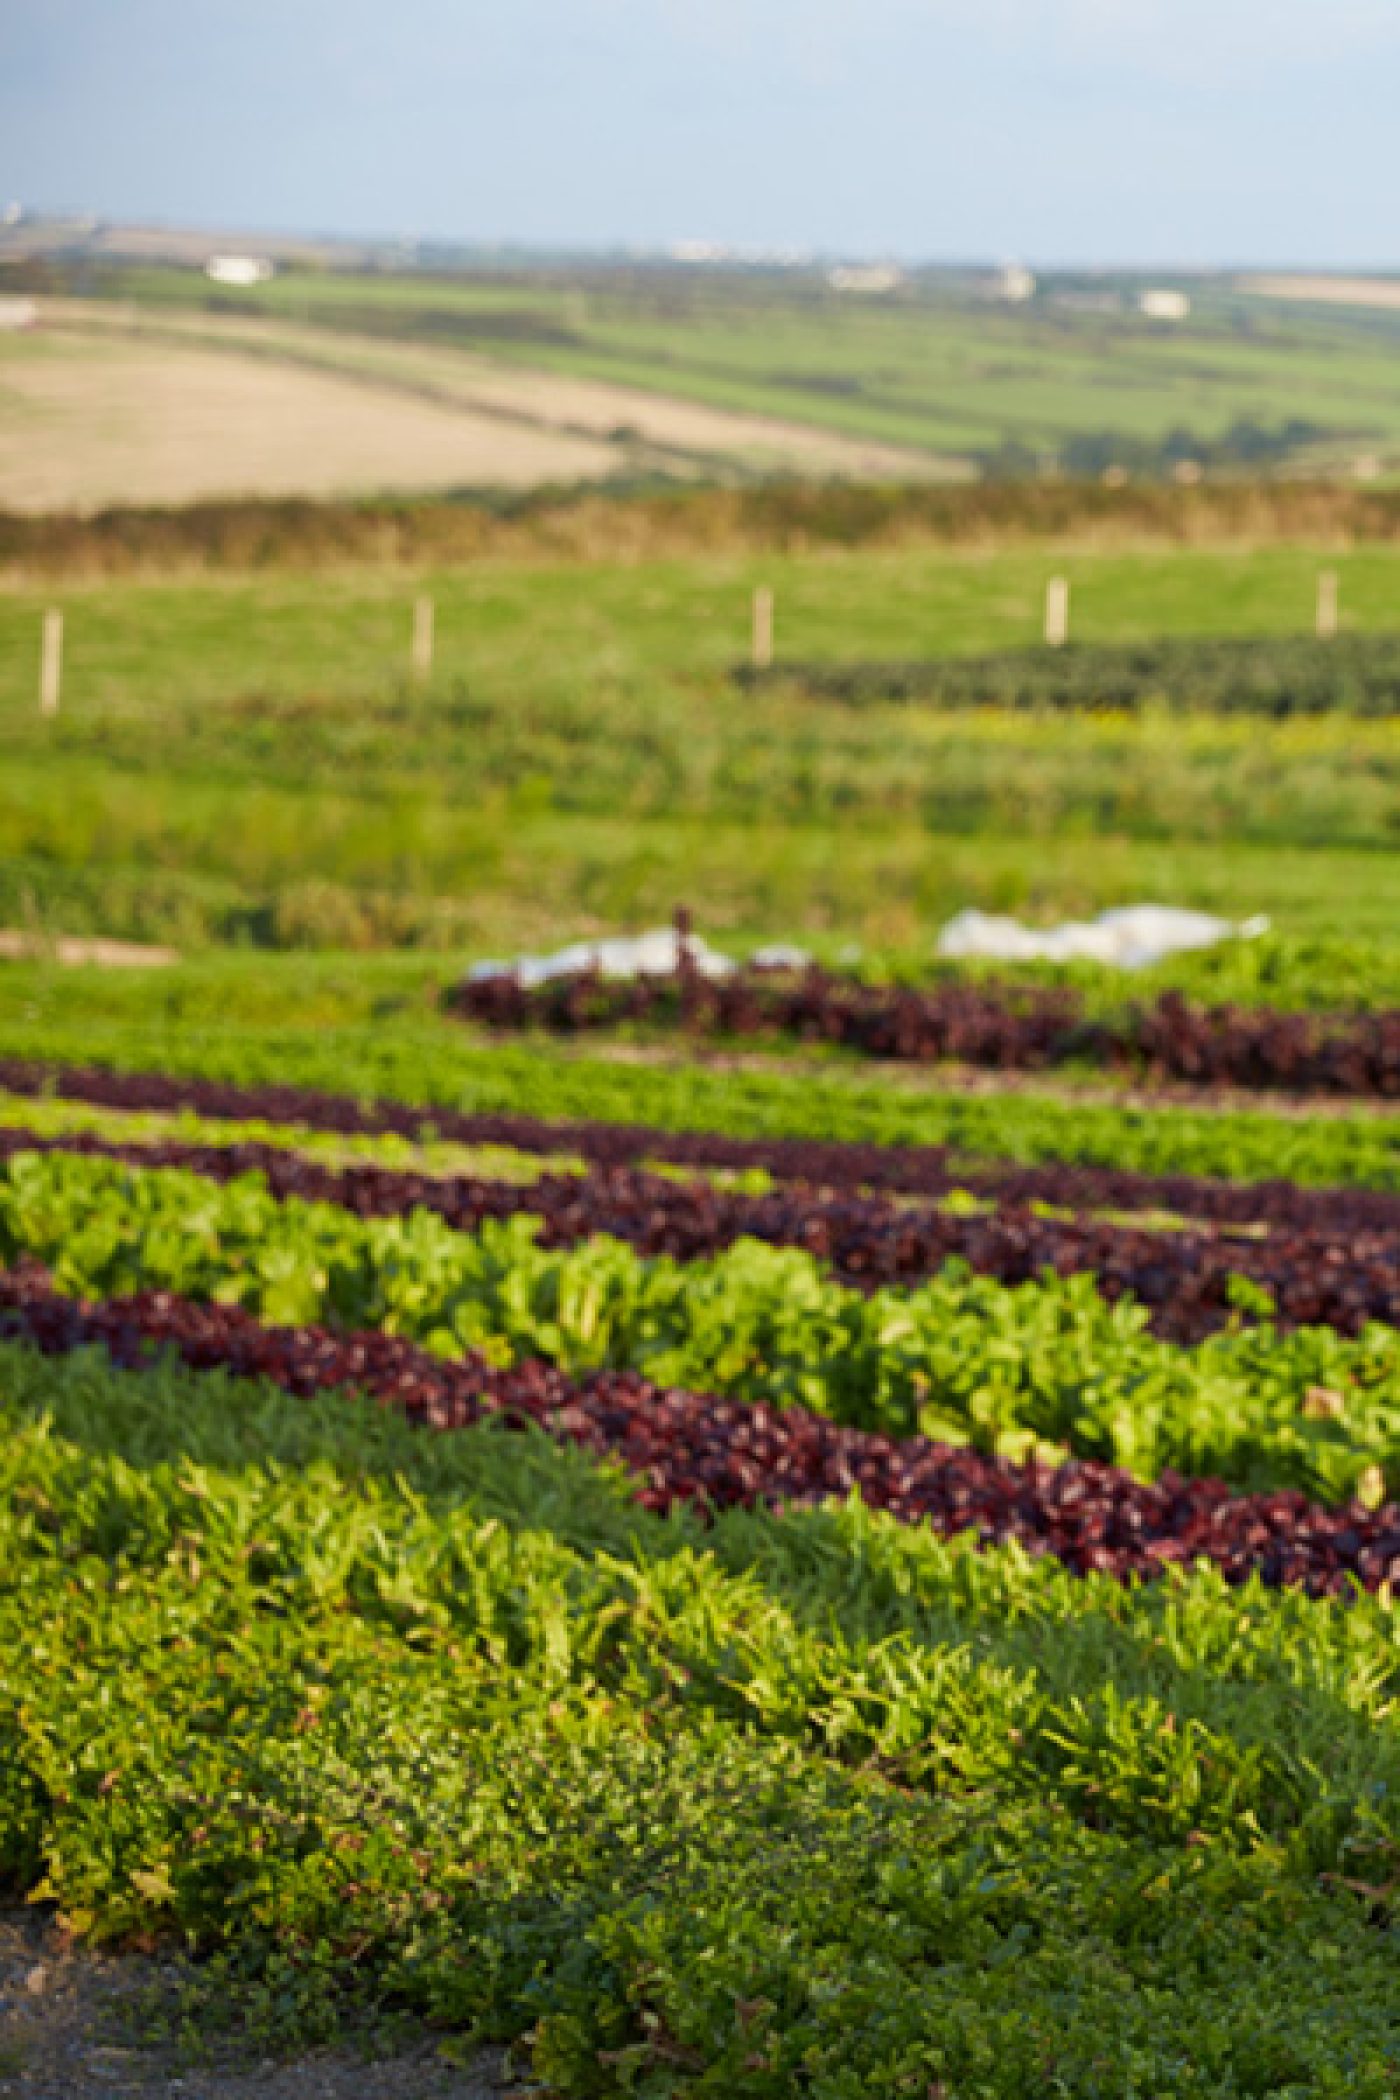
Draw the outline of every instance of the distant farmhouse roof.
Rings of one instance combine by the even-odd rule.
[[[1138,299],[1139,310],[1146,317],[1157,320],[1177,322],[1187,319],[1191,312],[1191,299],[1184,291],[1162,287],[1143,290]]]
[[[273,276],[276,265],[268,258],[243,255],[213,255],[205,262],[205,275],[214,282],[233,287],[247,288],[264,282]]]

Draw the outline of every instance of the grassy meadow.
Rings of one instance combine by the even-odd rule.
[[[963,654],[1034,645],[1047,575],[1071,578],[1076,639],[1306,633],[1321,564],[1338,569],[1347,627],[1384,632],[1400,599],[1400,549],[1365,545],[1337,555],[1302,546],[1104,552],[1069,546],[980,552],[924,547],[620,562],[489,562],[439,571],[386,567],[4,588],[0,600],[0,924],[207,945],[449,948],[476,952],[656,920],[688,900],[708,930],[741,943],[781,935],[922,954],[941,920],[968,903],[1051,916],[1152,896],[1275,920],[1289,939],[1349,936],[1384,942],[1400,922],[1400,874],[1389,850],[1400,826],[1400,720],[1177,718],[1166,708],[1071,717],[882,705],[848,708],[783,688],[747,693],[729,675],[747,651],[750,592],[762,580],[776,590],[778,653],[816,661]],[[63,709],[46,721],[36,707],[41,614],[56,601],[66,618]],[[437,661],[424,687],[407,674],[412,600],[425,590],[436,604]]]
[[[976,550],[929,547],[583,563],[493,562],[433,573],[389,564],[307,576],[299,573],[72,586],[67,685],[69,710],[160,709],[240,698],[254,692],[359,696],[395,682],[407,668],[411,597],[427,589],[437,601],[437,676],[523,693],[723,677],[748,649],[750,593],[761,582],[776,590],[778,653],[806,660],[982,653],[1036,644],[1041,638],[1045,584],[1056,573],[1071,582],[1073,639],[1109,642],[1161,636],[1276,636],[1311,632],[1319,569],[1338,571],[1344,624],[1365,632],[1400,626],[1400,548],[1222,547],[1112,551],[1071,546]],[[6,719],[25,717],[37,692],[38,617],[54,590],[26,588],[21,576],[0,592],[0,707]]]

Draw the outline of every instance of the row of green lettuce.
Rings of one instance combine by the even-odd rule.
[[[418,1138],[392,1133],[341,1132],[301,1123],[202,1115],[193,1110],[123,1110],[47,1093],[15,1095],[0,1087],[0,1130],[26,1132],[42,1140],[93,1135],[109,1142],[153,1147],[170,1143],[228,1148],[252,1144],[333,1168],[372,1167],[439,1178],[478,1177],[523,1188],[548,1177],[588,1174],[590,1165],[581,1154],[567,1151],[530,1152],[502,1143],[456,1143],[429,1135]],[[681,1184],[701,1183],[750,1194],[770,1194],[782,1184],[765,1167],[690,1167],[659,1159],[644,1162],[645,1171]],[[994,1199],[956,1190],[934,1202],[964,1210],[995,1208]],[[1133,1213],[1140,1224],[1145,1214]]]
[[[0,1879],[99,1941],[164,1935],[207,1955],[191,2016],[235,2013],[274,2042],[334,2034],[345,2016],[424,2016],[457,2042],[518,2041],[549,2088],[576,2100],[625,2094],[780,2100],[1025,2100],[1390,2100],[1400,2081],[1399,1937],[1389,1909],[1400,1830],[1400,1665],[1392,1606],[1372,1597],[1334,1606],[1195,1573],[1135,1591],[1006,1549],[979,1554],[860,1510],[723,1514],[711,1529],[639,1513],[619,1478],[540,1438],[486,1428],[434,1439],[347,1395],[298,1400],[206,1372],[117,1373],[95,1352],[50,1362],[13,1343],[0,1352]]]
[[[42,1140],[92,1135],[110,1142],[151,1147],[171,1143],[228,1148],[253,1144],[332,1168],[372,1167],[444,1178],[479,1177],[524,1187],[546,1176],[587,1173],[589,1166],[580,1154],[527,1152],[501,1143],[460,1144],[429,1136],[419,1139],[393,1133],[339,1132],[302,1123],[203,1115],[191,1109],[124,1110],[49,1093],[13,1094],[0,1087],[0,1129],[26,1132]],[[654,1161],[648,1168],[677,1181],[706,1181],[767,1194],[778,1184],[764,1168],[692,1169]],[[959,1192],[958,1203],[972,1201],[967,1192]]]
[[[257,1174],[222,1185],[180,1169],[144,1169],[68,1154],[21,1153],[0,1174],[0,1263],[36,1257],[67,1294],[103,1299],[153,1288],[246,1308],[269,1322],[384,1329],[449,1358],[474,1348],[499,1365],[539,1357],[577,1375],[604,1368],[633,1368],[657,1383],[813,1410],[847,1425],[903,1436],[918,1433],[1015,1457],[1105,1459],[1149,1480],[1165,1469],[1222,1477],[1243,1490],[1293,1486],[1326,1501],[1400,1496],[1400,1332],[1377,1324],[1353,1341],[1321,1326],[1280,1334],[1266,1319],[1237,1324],[1190,1349],[1150,1335],[1143,1307],[1127,1297],[1109,1304],[1090,1274],[1004,1286],[953,1261],[926,1284],[865,1294],[838,1283],[810,1253],[744,1239],[711,1258],[681,1264],[600,1236],[559,1251],[536,1244],[537,1221],[525,1215],[459,1234],[432,1211],[367,1221],[331,1204],[275,1200]],[[1239,1284],[1240,1309],[1265,1310],[1256,1286]]]
[[[940,1092],[878,1076],[639,1063],[561,1054],[556,1048],[478,1043],[430,1025],[217,1028],[207,1018],[192,1026],[178,1018],[103,1024],[100,1018],[53,1022],[20,1013],[0,1021],[0,1056],[60,1068],[81,1065],[251,1086],[294,1085],[370,1102],[384,1100],[432,1111],[511,1113],[562,1121],[611,1121],[758,1138],[791,1137],[950,1147],[970,1167],[980,1160],[1096,1164],[1149,1173],[1185,1173],[1247,1181],[1285,1177],[1307,1185],[1351,1185],[1400,1190],[1400,1115],[1361,1111],[1292,1115],[1254,1109],[1213,1110],[1017,1092]]]

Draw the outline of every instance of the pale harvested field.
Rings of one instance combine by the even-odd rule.
[[[50,304],[36,332],[0,340],[0,507],[21,511],[97,508],[110,503],[176,503],[217,496],[336,495],[585,481],[640,467],[782,469],[820,475],[904,478],[957,471],[930,456],[602,382],[518,369],[452,350],[396,344],[271,322],[142,315],[134,325],[120,308]]]
[[[1240,280],[1239,289],[1263,297],[1378,309],[1400,309],[1400,279],[1332,276],[1314,274],[1255,275]]]
[[[191,345],[71,336],[55,332],[0,344],[0,506],[16,510],[83,509],[121,502],[178,503],[214,495],[326,495],[486,484],[519,485],[603,477],[618,468],[618,449],[602,441],[515,425],[362,380]]]
[[[173,318],[160,324],[163,333],[238,344],[264,355],[279,354],[425,391],[468,408],[549,430],[615,441],[619,432],[659,455],[675,455],[668,463],[712,460],[866,478],[913,478],[964,472],[959,462],[771,417],[726,410],[632,386],[520,368],[458,350],[384,341],[275,322]]]

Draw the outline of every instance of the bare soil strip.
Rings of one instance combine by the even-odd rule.
[[[0,960],[25,961],[55,961],[64,965],[93,965],[112,968],[150,968],[170,966],[180,961],[179,952],[171,948],[103,937],[48,936],[22,930],[0,929]]]
[[[49,1919],[33,1911],[0,1912],[0,2100],[205,2100],[504,2100],[510,2090],[499,2053],[482,2051],[468,2066],[449,2063],[433,2038],[415,2040],[376,2060],[370,2033],[356,2037],[363,2047],[321,2051],[288,2062],[271,2059],[253,2043],[227,2038],[211,2042],[208,2062],[197,2062],[157,2033],[161,2008],[173,2009],[192,1969],[173,1955],[106,1954],[74,1947]]]

